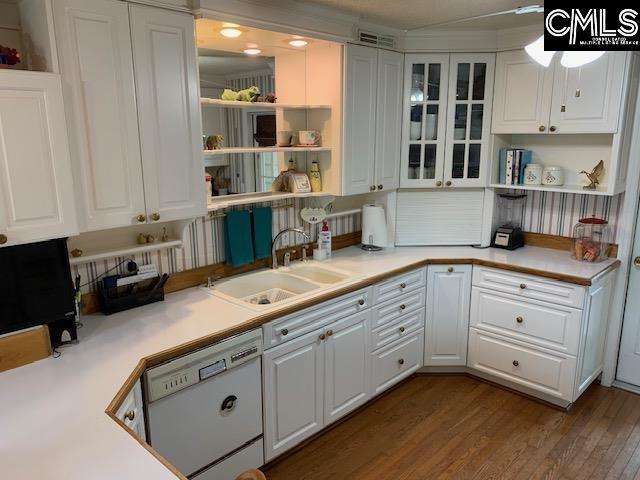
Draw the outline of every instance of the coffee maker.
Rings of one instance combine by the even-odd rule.
[[[492,247],[514,250],[524,246],[524,236],[521,225],[524,212],[524,207],[526,194],[506,193],[498,195],[497,213],[498,211],[498,227],[493,236],[491,244]]]

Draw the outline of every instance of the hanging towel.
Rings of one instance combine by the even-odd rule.
[[[226,262],[232,266],[237,267],[250,263],[254,261],[254,253],[251,229],[251,218],[249,210],[243,210],[239,211],[230,211],[225,214],[225,240]]]
[[[271,254],[272,240],[272,208],[270,207],[253,208],[253,239],[255,258],[258,259],[269,258]]]

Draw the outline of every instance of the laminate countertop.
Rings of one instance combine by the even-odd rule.
[[[105,409],[142,359],[198,347],[243,330],[248,330],[295,308],[309,305],[344,292],[345,288],[272,309],[265,313],[241,307],[211,295],[198,287],[168,295],[165,301],[110,316],[94,315],[83,317],[78,344],[61,348],[60,358],[49,358],[0,374],[0,477],[13,480],[132,479],[175,480],[175,475],[119,425],[105,413]],[[359,280],[346,288],[353,290],[376,282],[387,276],[431,263],[472,263],[558,278],[588,286],[592,279],[619,264],[615,259],[595,264],[574,261],[567,252],[534,247],[525,247],[513,252],[494,249],[477,249],[469,247],[402,247],[368,254],[355,246],[335,252],[328,264],[358,274]]]

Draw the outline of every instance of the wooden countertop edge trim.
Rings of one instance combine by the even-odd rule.
[[[463,258],[447,259],[424,259],[365,279],[361,281],[294,304],[280,310],[263,314],[248,321],[222,331],[196,339],[142,358],[120,388],[115,396],[106,408],[105,413],[113,419],[173,473],[181,480],[188,480],[178,470],[146,442],[140,438],[117,417],[116,413],[135,384],[146,369],[164,362],[170,359],[210,345],[229,337],[259,327],[272,320],[307,308],[348,293],[367,287],[403,273],[432,264],[470,264],[540,276],[583,286],[591,286],[596,279],[618,267],[621,261],[617,260],[596,276],[589,278],[575,276],[551,272],[492,261],[472,258]]]

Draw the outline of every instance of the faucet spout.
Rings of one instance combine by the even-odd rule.
[[[272,263],[271,268],[274,269],[278,268],[278,263],[276,251],[277,244],[283,234],[290,232],[294,232],[299,234],[303,236],[307,241],[311,241],[311,237],[303,230],[299,228],[286,228],[278,233],[274,238],[272,244]]]

